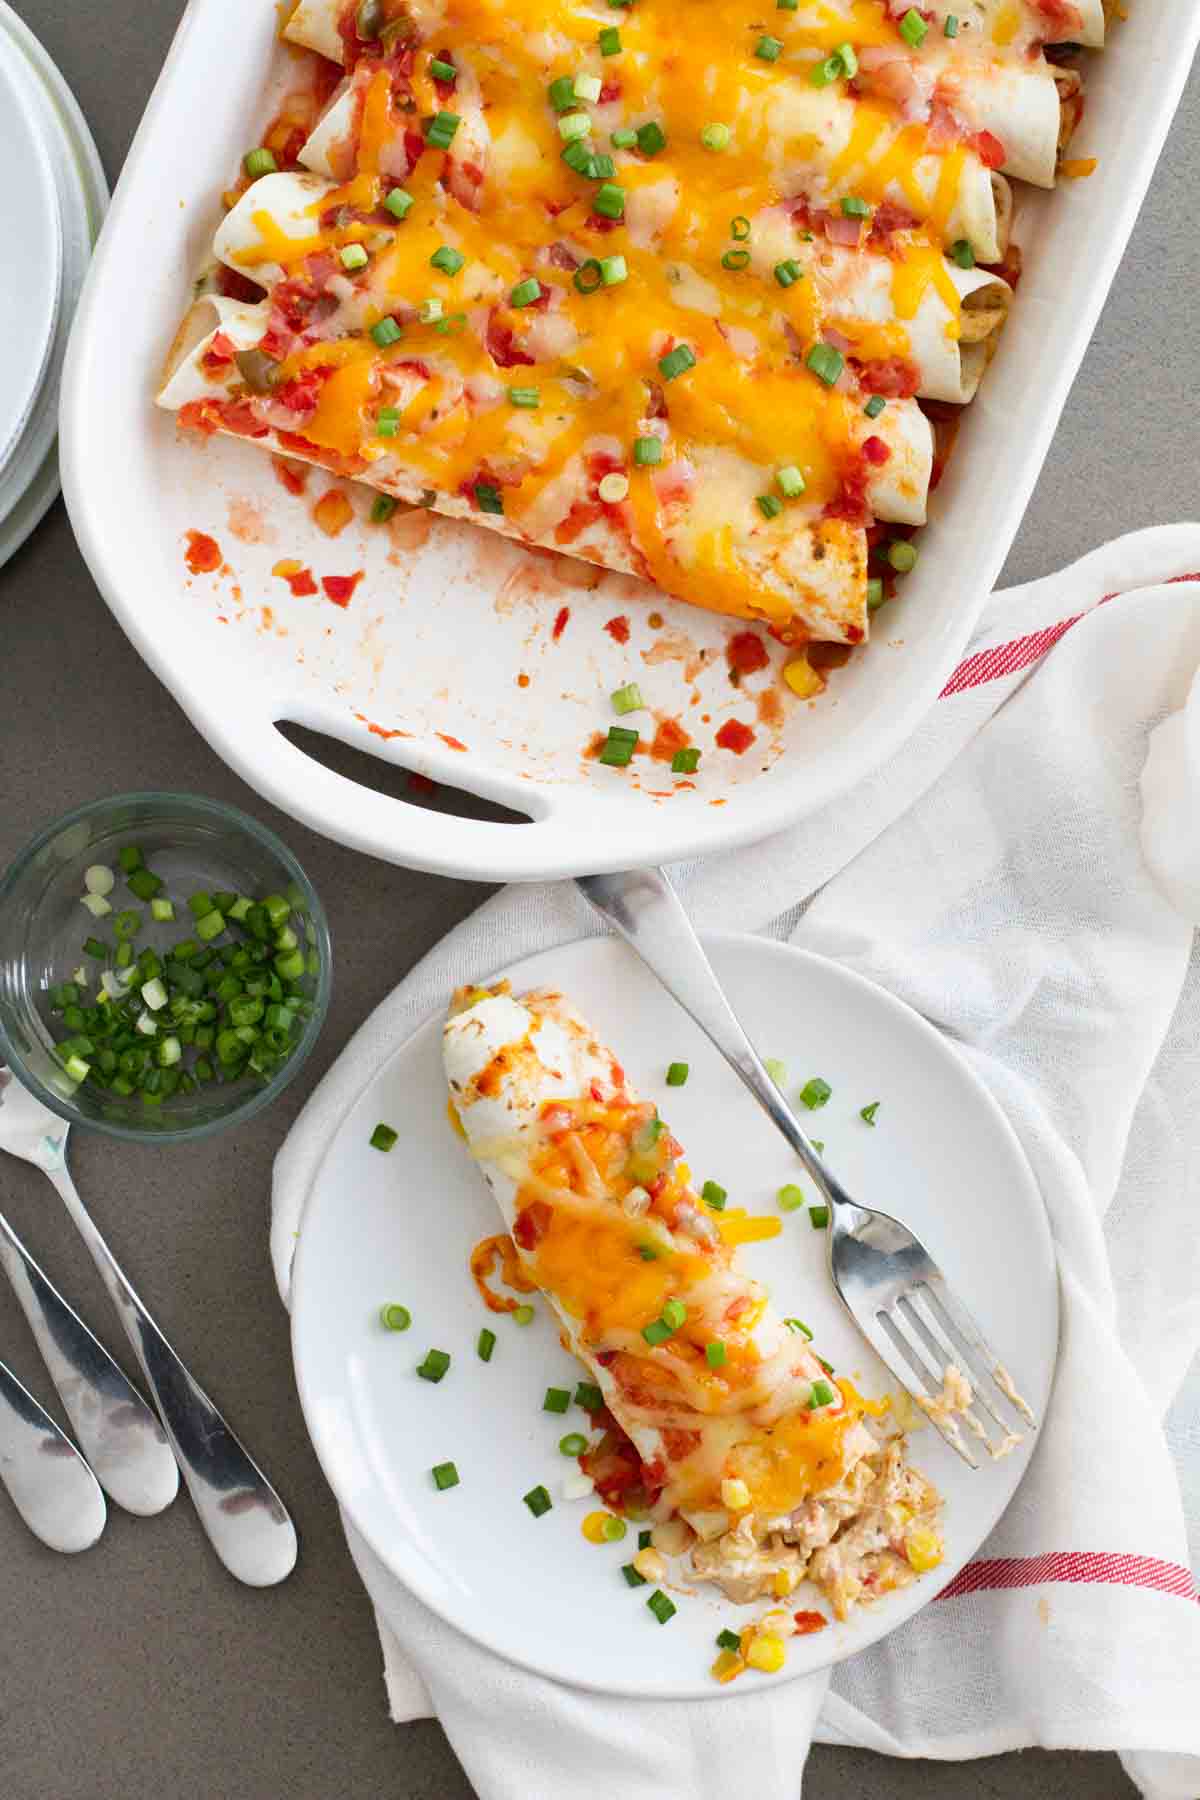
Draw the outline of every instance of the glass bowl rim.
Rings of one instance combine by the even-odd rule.
[[[165,811],[172,808],[200,819],[216,819],[252,839],[277,859],[304,893],[316,933],[319,967],[312,1011],[302,1037],[282,1067],[261,1088],[254,1090],[220,1116],[190,1125],[141,1127],[88,1116],[49,1088],[29,1069],[12,1043],[0,1015],[0,1060],[42,1104],[72,1125],[136,1143],[167,1144],[203,1138],[253,1118],[286,1088],[307,1061],[327,1015],[332,989],[332,939],[321,898],[296,857],[270,828],[230,803],[186,791],[137,789],[82,804],[47,824],[17,852],[0,875],[0,911],[4,908],[21,876],[50,841],[74,825],[129,805]]]

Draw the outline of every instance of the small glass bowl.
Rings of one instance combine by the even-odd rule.
[[[67,1120],[128,1139],[169,1142],[205,1136],[260,1113],[298,1074],[322,1028],[331,993],[331,942],[323,907],[298,862],[272,832],[234,807],[189,794],[150,792],[122,795],[78,808],[39,833],[0,878],[0,1058],[45,1105]],[[242,1074],[222,1080],[219,1058],[206,1053],[218,1075],[186,1092],[178,1089],[149,1104],[139,1091],[125,1096],[87,1081],[72,1083],[55,1045],[71,1032],[51,1006],[50,988],[69,981],[81,966],[89,978],[80,1005],[97,1004],[102,969],[113,969],[114,917],[119,910],[136,908],[144,917],[132,949],[162,953],[197,932],[187,899],[196,892],[231,891],[258,900],[275,893],[292,902],[289,923],[305,956],[306,970],[297,980],[311,1008],[292,1023],[292,1049],[268,1075]],[[128,890],[118,851],[135,844],[176,908],[173,922],[153,922],[148,905]],[[85,869],[105,865],[115,873],[110,915],[95,919],[83,904]],[[82,944],[92,937],[111,946],[106,961],[86,954]],[[231,927],[213,941],[217,949],[232,949],[242,935]]]

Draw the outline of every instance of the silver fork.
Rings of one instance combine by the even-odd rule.
[[[804,1164],[828,1207],[827,1259],[834,1287],[856,1324],[896,1379],[912,1394],[946,1442],[973,1469],[979,1463],[942,1398],[955,1372],[969,1380],[973,1399],[960,1413],[969,1430],[994,1458],[1013,1445],[1021,1424],[1036,1425],[1035,1417],[965,1307],[949,1289],[942,1271],[923,1244],[897,1218],[854,1202],[814,1148],[751,1045],[722,990],[680,900],[662,870],[645,870],[581,877],[576,885],[708,1036]],[[1000,1431],[994,1439],[981,1413]]]

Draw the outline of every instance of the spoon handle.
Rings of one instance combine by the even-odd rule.
[[[196,1382],[144,1306],[87,1211],[65,1166],[44,1171],[62,1198],[108,1290],[146,1380],[202,1524],[216,1554],[232,1575],[250,1586],[270,1586],[284,1579],[294,1566],[297,1554],[296,1530],[282,1501],[202,1388]]]
[[[132,1513],[148,1516],[162,1511],[178,1492],[178,1468],[160,1422],[111,1356],[47,1277],[4,1217],[0,1213],[0,1261],[27,1318],[83,1452],[98,1480],[114,1501]]]
[[[101,1535],[107,1518],[104,1497],[93,1473],[54,1421],[2,1362],[0,1362],[0,1479],[29,1529],[50,1548],[68,1554],[89,1548]]]

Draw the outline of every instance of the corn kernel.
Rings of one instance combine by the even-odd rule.
[[[667,1565],[663,1556],[650,1545],[636,1553],[633,1559],[633,1566],[647,1582],[659,1583],[664,1580],[667,1572]]]
[[[769,1633],[761,1633],[755,1636],[749,1647],[746,1657],[748,1665],[763,1672],[771,1673],[780,1671],[786,1659],[786,1648],[783,1639]]]
[[[773,1593],[776,1598],[786,1598],[795,1590],[800,1578],[798,1570],[789,1568],[776,1571],[773,1577]]]
[[[814,669],[805,657],[799,657],[786,664],[783,671],[784,679],[792,692],[802,699],[812,698],[824,690],[825,683],[823,677]]]
[[[732,1511],[746,1510],[750,1505],[750,1491],[745,1481],[738,1478],[728,1478],[721,1481],[721,1503],[728,1509]]]
[[[910,1566],[918,1573],[924,1573],[936,1567],[942,1561],[943,1553],[942,1541],[936,1532],[927,1528],[917,1528],[910,1532],[905,1541],[905,1552]]]
[[[727,1683],[745,1670],[746,1662],[738,1653],[728,1650],[722,1650],[711,1667],[710,1673],[718,1682]]]

